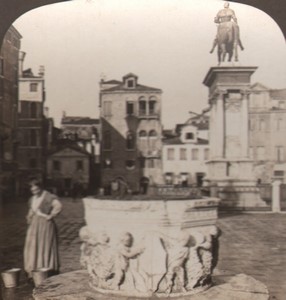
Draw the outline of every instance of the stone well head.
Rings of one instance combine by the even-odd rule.
[[[216,226],[217,210],[219,199],[215,198],[176,200],[150,200],[146,201],[130,200],[106,200],[91,198],[84,198],[86,226],[81,229],[80,234],[83,243],[81,247],[81,264],[88,270],[91,287],[102,293],[119,296],[150,297],[155,295],[160,297],[169,296],[173,297],[197,293],[205,290],[210,287],[212,283],[211,276],[217,260],[219,230]]]

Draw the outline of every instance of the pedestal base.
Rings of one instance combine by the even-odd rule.
[[[33,296],[35,300],[127,300],[131,297],[117,296],[119,295],[114,296],[106,294],[102,294],[93,290],[88,283],[88,275],[87,271],[82,271],[80,270],[51,277],[44,281],[42,285],[34,289]],[[211,300],[215,299],[226,300],[269,300],[269,294],[265,285],[251,277],[244,274],[240,274],[230,278],[221,276],[220,279],[221,284],[216,285],[204,292],[194,295],[182,297],[184,300]],[[158,299],[157,297],[153,297],[149,298],[144,298],[145,299],[153,300]],[[136,300],[143,299],[141,298],[132,297],[132,300]],[[165,298],[159,298],[164,300],[170,299],[170,297]],[[183,299],[180,297],[176,299]]]

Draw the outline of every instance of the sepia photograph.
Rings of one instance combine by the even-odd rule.
[[[206,0],[0,0],[0,274],[0,300],[138,300],[142,299],[214,300],[284,300],[286,296],[286,152],[286,4],[281,0],[244,0],[238,1]]]

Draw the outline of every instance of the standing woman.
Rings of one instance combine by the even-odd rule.
[[[32,196],[29,201],[29,211],[26,218],[28,225],[24,249],[24,268],[27,274],[28,278],[32,278],[32,271],[41,268],[49,268],[52,274],[59,274],[59,263],[58,244],[57,229],[53,218],[60,213],[62,206],[56,196],[43,189],[41,181],[33,178],[29,183]]]

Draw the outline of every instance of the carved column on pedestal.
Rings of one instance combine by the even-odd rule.
[[[250,91],[248,90],[241,90],[242,98],[242,114],[241,133],[241,143],[242,157],[249,158],[249,111],[249,99]]]

